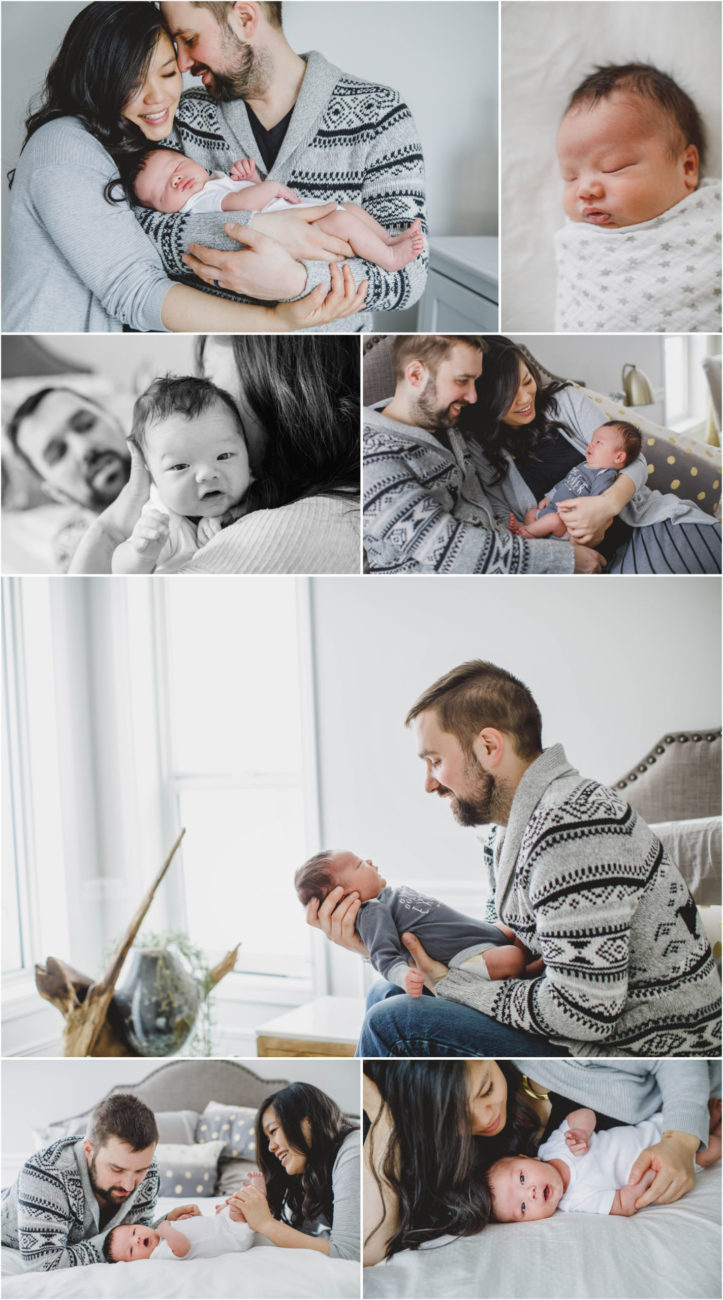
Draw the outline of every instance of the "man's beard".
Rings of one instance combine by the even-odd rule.
[[[254,98],[265,92],[269,84],[268,67],[268,55],[255,50],[249,43],[243,41],[229,28],[223,32],[222,46],[227,62],[227,70],[223,72],[208,69],[212,74],[213,80],[206,88],[211,97],[218,102],[228,102],[241,98]],[[208,65],[194,65],[191,71],[195,76],[198,68],[203,73]]]
[[[84,466],[84,478],[88,490],[87,505],[93,510],[102,510],[116,499],[130,475],[130,461],[117,452],[106,449],[89,451],[86,455]],[[108,472],[97,485],[95,478],[104,462]]]
[[[463,798],[443,787],[437,792],[441,795],[452,794],[456,805],[452,809],[454,818],[461,826],[470,827],[493,823],[506,813],[506,792],[494,776],[484,772],[476,758],[472,756],[467,759],[464,775],[472,792]]]
[[[444,407],[439,407],[435,377],[430,376],[424,388],[417,398],[415,406],[415,416],[420,427],[424,428],[434,433],[449,430],[456,427],[457,419],[452,417],[450,413],[450,406]]]
[[[117,1206],[118,1202],[111,1194],[115,1192],[122,1194],[122,1198],[126,1199],[130,1194],[126,1189],[120,1186],[112,1186],[106,1189],[99,1186],[97,1179],[97,1163],[95,1154],[91,1159],[89,1165],[89,1177],[92,1189],[100,1205],[104,1208],[111,1206]]]

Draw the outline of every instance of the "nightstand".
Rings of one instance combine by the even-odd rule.
[[[256,1029],[257,1056],[262,1057],[350,1057],[354,1055],[365,1011],[365,998],[326,996],[301,1005],[266,1022]]]
[[[430,238],[430,259],[428,283],[418,308],[417,328],[418,332],[463,332],[496,331],[498,327],[498,241],[497,237],[438,236]]]

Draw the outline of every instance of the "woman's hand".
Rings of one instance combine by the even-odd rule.
[[[615,516],[615,512],[610,501],[603,494],[595,497],[585,497],[569,499],[558,503],[558,511],[573,541],[588,546],[599,543]]]
[[[627,1185],[638,1183],[647,1170],[654,1170],[655,1179],[636,1203],[637,1211],[652,1203],[668,1204],[677,1201],[695,1185],[695,1154],[700,1144],[696,1136],[684,1132],[671,1130],[665,1133],[660,1141],[642,1152],[633,1164]]]
[[[295,330],[323,325],[354,314],[363,309],[368,287],[368,281],[362,281],[357,289],[349,266],[345,265],[341,268],[333,264],[330,268],[330,287],[320,285],[303,298],[291,303],[281,303],[273,310],[283,330]]]
[[[361,904],[360,896],[354,892],[344,896],[343,886],[336,886],[320,904],[315,898],[310,901],[306,909],[306,920],[308,924],[322,930],[327,939],[363,957],[369,957],[368,951],[355,930],[355,920]]]
[[[244,1186],[235,1193],[230,1202],[230,1217],[236,1220],[236,1212],[240,1211],[247,1224],[255,1231],[265,1235],[274,1222],[266,1196],[256,1186]]]
[[[192,251],[183,256],[183,261],[204,283],[232,292],[264,301],[294,298],[304,291],[307,281],[307,271],[281,243],[252,227],[230,222],[224,227],[226,234],[246,246],[241,250],[232,252],[210,249],[193,243],[189,246]]]
[[[324,231],[314,223],[336,211],[337,204],[333,202],[303,209],[264,213],[259,212],[252,218],[251,227],[283,245],[294,259],[301,260],[320,260],[332,263],[353,256],[353,251],[346,241]]]
[[[442,963],[431,959],[416,936],[411,933],[403,933],[401,936],[402,940],[413,959],[418,970],[423,974],[426,987],[433,992],[437,983],[448,974],[449,968]]]

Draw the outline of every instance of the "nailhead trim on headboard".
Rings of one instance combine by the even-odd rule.
[[[714,731],[698,732],[691,732],[666,735],[642,761],[635,770],[630,772],[626,778],[617,782],[614,788],[622,791],[626,789],[628,785],[638,779],[638,774],[644,774],[648,768],[655,764],[657,756],[663,755],[668,747],[677,744],[684,744],[690,741],[697,743],[705,741],[709,743],[720,739],[722,732],[720,728]]]

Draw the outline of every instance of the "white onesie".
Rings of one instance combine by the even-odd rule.
[[[558,1210],[610,1214],[616,1191],[626,1186],[632,1165],[643,1150],[661,1140],[663,1129],[663,1117],[661,1111],[648,1119],[633,1125],[622,1125],[592,1133],[588,1150],[583,1156],[574,1156],[564,1140],[569,1128],[567,1120],[539,1147],[538,1156],[542,1160],[559,1159],[570,1169],[570,1182],[558,1205]]]
[[[151,1259],[182,1259],[212,1258],[222,1254],[249,1249],[253,1242],[254,1233],[246,1222],[230,1220],[229,1208],[227,1205],[222,1211],[212,1216],[203,1215],[181,1220],[172,1225],[191,1242],[191,1249],[184,1257],[175,1256],[166,1238],[162,1239],[151,1255]]]
[[[180,571],[191,561],[198,551],[204,545],[221,530],[220,518],[201,518],[197,526],[187,518],[171,510],[162,502],[155,485],[151,485],[150,498],[144,509],[155,509],[166,515],[169,522],[169,533],[167,541],[159,555],[155,570],[155,574],[168,574]]]
[[[190,197],[180,211],[186,213],[193,211],[197,213],[222,212],[222,201],[226,194],[239,192],[258,182],[235,181],[222,172],[215,171],[202,189]],[[285,210],[296,207],[316,207],[323,201],[318,199],[302,199],[296,204],[282,198],[275,198],[259,210],[265,213]],[[337,204],[337,209],[341,206]]]

